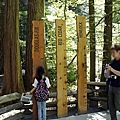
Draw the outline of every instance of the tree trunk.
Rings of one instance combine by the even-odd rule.
[[[89,0],[89,24],[90,38],[90,81],[95,81],[95,62],[96,64],[95,59],[95,23],[94,8],[94,0]]]
[[[26,47],[26,73],[25,78],[26,82],[25,86],[28,91],[31,87],[31,85],[33,81],[33,67],[32,52],[32,21],[34,20],[38,20],[36,21],[43,20],[40,18],[44,17],[44,0],[28,0],[28,17],[27,24],[28,22],[27,26]],[[37,113],[37,104],[34,98],[33,99],[33,116],[34,120],[35,120],[39,119],[36,117],[38,116]]]
[[[12,92],[23,92],[24,89],[23,84],[22,76],[21,72],[20,55],[19,35],[19,0],[5,0],[5,16],[4,35],[5,33],[4,42],[4,74],[3,89],[3,93],[6,94]]]
[[[103,60],[102,65],[110,63],[111,57],[110,48],[112,44],[112,0],[105,0],[105,12],[107,16],[105,18],[104,35],[104,40],[103,55]],[[105,81],[104,74],[104,68],[102,68],[102,73],[101,80],[104,81]]]
[[[3,33],[4,29],[4,23],[3,25],[4,21],[4,7],[3,2],[5,1],[1,0],[0,5],[0,74],[3,74],[4,72],[3,68],[4,70],[4,64],[3,66],[4,62],[4,57],[3,54],[4,56],[3,47],[3,43],[4,31]]]
[[[27,31],[26,46],[26,73],[25,77],[26,75],[25,80],[26,80],[25,84],[26,82],[25,86],[28,91],[31,87],[31,85],[33,81],[32,82],[33,73],[32,66],[33,68],[32,53],[32,21],[35,20],[41,20],[42,17],[44,17],[44,0],[28,0],[28,15],[27,22],[28,20],[27,25]]]

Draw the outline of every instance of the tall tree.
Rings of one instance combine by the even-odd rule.
[[[4,24],[5,22],[4,29],[4,74],[3,89],[3,93],[6,94],[12,92],[16,92],[16,91],[21,93],[24,90],[22,76],[21,72],[20,55],[19,37],[19,0],[5,0],[5,17]]]
[[[33,65],[32,56],[32,21],[35,20],[43,20],[40,18],[44,17],[44,0],[28,0],[28,11],[27,26],[27,34],[26,38],[27,36],[26,41],[26,83],[27,89],[30,89],[33,75],[33,71],[32,69]]]
[[[111,59],[110,48],[112,44],[112,0],[105,0],[105,13],[107,16],[105,18],[104,33],[104,40],[103,55],[103,64],[102,62],[103,65],[109,63]],[[105,79],[103,75],[104,73],[104,69],[102,69],[102,73],[101,80],[104,81]]]
[[[39,21],[43,19],[40,18],[44,17],[44,0],[28,0],[28,13],[27,24],[28,22],[27,26],[26,47],[26,83],[27,89],[30,89],[33,75],[33,70],[32,66],[33,68],[32,52],[32,21],[35,20]],[[38,116],[37,113],[37,104],[34,98],[33,101],[33,116],[34,120],[35,120],[39,119],[36,117]]]
[[[3,54],[4,56],[3,47],[3,43],[4,31],[3,33],[4,29],[4,23],[3,25],[4,21],[4,6],[3,2],[5,1],[1,0],[0,5],[0,74],[3,74],[4,73],[3,68],[4,68],[3,63],[4,65],[4,61],[3,57],[4,59]]]
[[[33,74],[33,67],[32,52],[32,21],[35,20],[39,21],[43,19],[40,18],[44,17],[44,0],[28,0],[28,12],[27,25],[27,29],[26,44],[26,77],[25,75],[26,81],[26,85],[24,86],[27,86],[27,90],[29,90],[31,87],[32,80]],[[34,120],[35,120],[39,119],[36,117],[38,116],[37,113],[37,104],[34,98],[33,101],[33,116]]]
[[[94,0],[89,0],[89,25],[90,39],[90,81],[94,81],[95,79],[95,62],[96,64],[95,60],[96,62],[95,57],[95,23],[94,8]]]

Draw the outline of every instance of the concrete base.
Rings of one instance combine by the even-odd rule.
[[[110,114],[104,111],[103,112],[99,112],[95,113],[87,114],[76,116],[72,116],[64,118],[54,119],[55,120],[112,120],[110,118]],[[120,114],[118,115],[116,116],[118,116],[118,120],[120,120]]]

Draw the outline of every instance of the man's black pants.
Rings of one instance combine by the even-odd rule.
[[[117,112],[117,110],[120,111],[120,87],[115,87],[109,86],[108,100],[110,113],[111,119],[112,120],[117,120],[116,110]]]

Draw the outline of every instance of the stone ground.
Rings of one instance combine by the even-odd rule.
[[[77,109],[75,108],[71,108],[73,109],[69,109],[69,113],[68,117],[62,118],[57,119],[56,112],[55,110],[49,111],[47,111],[47,116],[48,120],[110,120],[110,114],[105,111],[101,110],[103,109],[89,108],[89,109],[87,114],[78,115],[77,113]],[[0,120],[33,120],[32,114],[28,115],[24,115],[23,113],[25,112],[19,110],[16,110],[0,115]],[[14,116],[20,116],[18,115],[22,115],[25,117],[22,119],[16,119],[12,117]],[[116,116],[118,116],[118,120],[120,120],[120,113]]]
[[[99,112],[87,114],[75,116],[70,116],[65,118],[55,119],[48,119],[51,120],[110,120],[110,114],[105,111],[101,111],[103,112]],[[118,120],[120,120],[120,115],[116,116],[118,117]]]
[[[105,111],[103,111],[99,112],[92,113],[80,115],[75,114],[77,115],[72,115],[68,117],[56,119],[47,119],[50,120],[112,120],[110,118],[110,114],[109,113]],[[120,114],[118,115],[117,116],[118,120],[120,120]],[[25,119],[28,120],[32,120],[32,118],[27,118],[29,119]],[[48,116],[48,118],[49,118],[49,117]]]
[[[51,119],[50,116],[53,117],[51,114],[48,118],[50,118],[47,120],[110,120],[110,114],[105,111],[100,111],[102,112],[98,112],[86,114],[79,115],[75,114],[77,115],[72,115],[68,117],[56,119],[51,118],[53,119]],[[32,115],[29,115],[27,116],[23,119],[21,120],[33,120]],[[6,117],[2,118],[0,118],[0,120],[13,120],[14,119],[9,119],[9,118],[6,119]],[[120,120],[120,114],[116,116],[118,117],[118,120]],[[14,120],[18,120],[19,119],[15,119]],[[54,113],[53,114],[54,116]]]

